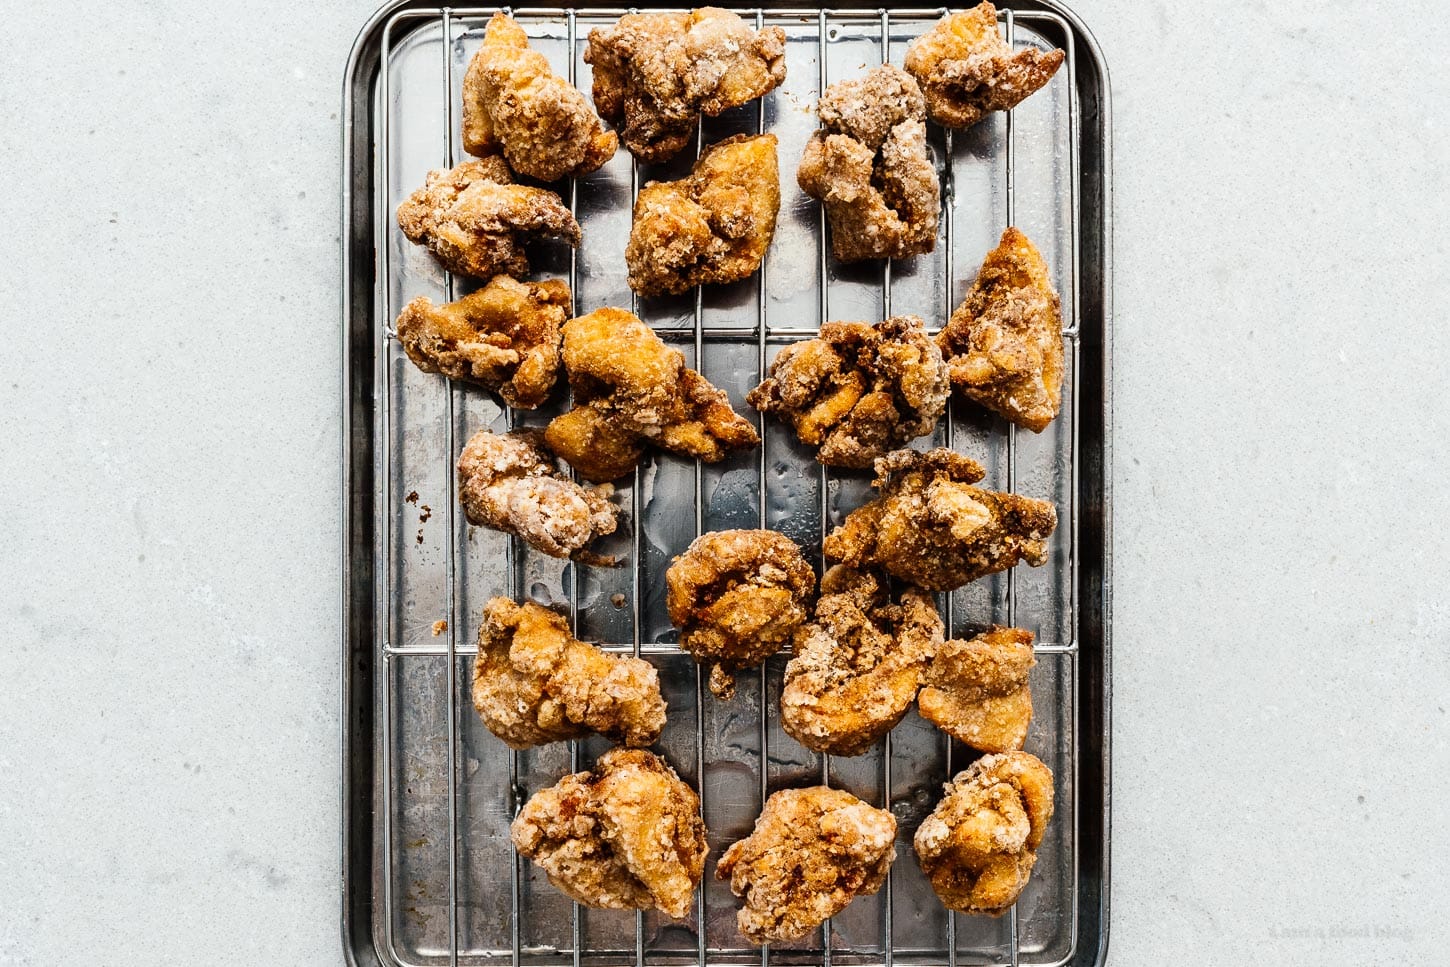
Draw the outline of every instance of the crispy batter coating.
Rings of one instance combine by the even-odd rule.
[[[617,135],[607,131],[580,91],[552,71],[546,57],[530,48],[525,31],[507,15],[496,12],[486,27],[483,43],[469,65],[463,84],[463,145],[470,154],[487,155],[500,150],[513,171],[545,182],[593,172],[611,158],[617,147]]]
[[[824,541],[825,557],[859,568],[878,564],[900,579],[937,591],[953,590],[977,578],[1012,567],[1022,559],[1037,567],[1047,560],[1047,539],[1056,526],[1056,510],[1050,502],[969,486],[985,476],[980,464],[945,448],[924,452],[898,450],[876,461],[878,498],[851,513]]]
[[[747,402],[762,412],[777,413],[793,427],[802,443],[819,446],[817,460],[825,465],[863,469],[871,467],[875,459],[917,437],[931,432],[945,409],[950,390],[947,367],[919,316],[896,316],[876,324],[832,321],[822,326],[820,337],[789,345],[777,355],[765,380],[748,394]]]
[[[1029,753],[1016,751],[982,757],[945,786],[946,796],[918,829],[914,841],[919,864],[945,906],[962,913],[998,916],[1008,911],[1025,887],[1036,860],[1036,854],[1053,813],[1054,778],[1046,765]]]
[[[725,393],[684,364],[684,353],[669,347],[643,322],[624,309],[604,308],[566,322],[563,332],[563,357],[574,394],[575,409],[551,422],[546,434],[551,447],[589,481],[611,480],[633,468],[647,442],[673,453],[717,463],[731,449],[751,447],[760,441],[753,425],[733,410]]]
[[[680,294],[699,284],[727,283],[746,278],[757,270],[773,237],[780,200],[776,135],[766,134],[757,136],[735,135],[704,150],[688,177],[674,182],[651,182],[641,189],[633,210],[633,224],[626,252],[630,287],[642,295]]]
[[[1032,46],[1015,53],[998,32],[996,8],[986,0],[970,10],[947,15],[908,47],[904,61],[905,68],[921,85],[932,120],[948,128],[969,128],[992,111],[1008,110],[1045,85],[1065,59],[1061,48],[1046,53]]]
[[[861,754],[900,721],[916,694],[933,654],[943,641],[943,624],[929,593],[908,586],[893,598],[885,575],[836,565],[822,577],[814,621],[795,631],[793,657],[786,667],[781,702],[781,723],[785,731],[806,747],[819,752],[849,756]]]
[[[544,189],[514,184],[504,161],[496,156],[462,163],[451,170],[429,172],[426,183],[397,208],[399,226],[411,241],[425,245],[448,270],[485,280],[503,272],[519,278],[527,276],[530,267],[523,243],[536,237],[556,237],[576,246],[581,242],[581,228],[557,194]]]
[[[667,572],[667,606],[672,623],[681,630],[680,645],[710,670],[709,687],[717,697],[728,700],[734,693],[734,671],[760,663],[784,646],[807,617],[808,599],[814,588],[815,576],[795,543],[781,533],[765,530],[731,530],[705,533],[674,559]]]
[[[398,339],[410,359],[422,370],[476,383],[498,394],[508,406],[531,410],[546,401],[556,379],[560,362],[561,327],[568,316],[571,292],[561,279],[524,284],[506,275],[498,275],[484,287],[454,302],[435,306],[425,295],[412,299],[395,322]]]
[[[613,491],[609,485],[587,488],[568,479],[545,448],[541,432],[534,430],[517,430],[502,436],[483,429],[470,438],[457,460],[459,501],[469,522],[511,533],[546,555],[602,566],[615,566],[617,559],[592,553],[584,548],[597,537],[615,532],[619,510],[608,500]]]
[[[1041,432],[1060,412],[1064,357],[1060,300],[1051,283],[1046,263],[1030,240],[1014,227],[1005,229],[998,247],[988,254],[969,293],[936,339],[948,363],[952,381],[971,400],[1034,432]]]
[[[592,29],[584,58],[593,68],[593,96],[601,115],[619,130],[621,140],[636,157],[648,163],[666,162],[694,138],[699,115],[713,116],[762,96],[780,85],[785,76],[785,32],[776,25],[756,31],[735,13],[717,7],[702,7],[686,13],[628,14],[611,26]]]
[[[952,737],[977,750],[989,753],[1021,750],[1033,713],[1028,673],[1036,663],[1032,648],[1033,634],[1023,629],[995,626],[969,640],[949,640],[938,648],[926,676],[926,684],[918,696],[919,714]]]
[[[877,893],[895,857],[896,820],[889,810],[875,808],[844,791],[818,786],[809,788],[780,790],[769,797],[750,835],[728,847],[717,865],[716,877],[729,880],[733,894],[745,900],[736,920],[741,933],[755,945],[800,939],[859,896]]]
[[[799,188],[824,204],[831,231],[832,250],[837,260],[848,262],[880,258],[902,258],[932,251],[936,239],[940,201],[939,179],[926,149],[925,104],[915,80],[895,66],[884,63],[860,79],[833,83],[820,99],[819,112],[823,126],[808,143],[798,171]]]
[[[531,798],[511,825],[512,842],[520,854],[539,864],[555,887],[577,902],[594,908],[658,910],[677,920],[686,916],[703,873],[708,846],[698,796],[663,759],[644,749],[613,748],[598,759],[593,770],[571,774]]]
[[[516,750],[596,732],[624,745],[648,746],[658,739],[667,718],[656,669],[644,659],[608,654],[571,636],[566,618],[529,601],[521,605],[498,596],[485,605],[473,681],[473,705],[491,732]]]

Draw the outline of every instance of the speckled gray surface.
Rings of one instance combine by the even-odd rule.
[[[338,964],[339,384],[336,115],[344,56],[372,0],[310,4],[69,4],[64,18],[35,5],[3,8],[7,54],[0,62],[0,307],[9,329],[0,360],[0,474],[6,499],[0,568],[7,660],[0,702],[0,964]],[[1440,64],[1450,25],[1433,2],[1199,4],[1078,0],[1112,68],[1116,130],[1116,634],[1112,965],[1447,963],[1450,839],[1443,821],[1450,763],[1450,567],[1445,449],[1450,423],[1443,368],[1450,351],[1447,233],[1450,77]]]

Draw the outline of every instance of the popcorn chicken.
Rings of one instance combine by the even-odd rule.
[[[711,462],[722,460],[729,450],[753,446],[760,441],[753,425],[733,410],[725,393],[685,366],[683,353],[667,346],[644,322],[623,309],[605,308],[567,322],[563,331],[563,357],[574,394],[575,410],[552,421],[545,434],[551,447],[588,480],[611,480],[632,468],[647,442],[667,451]]]
[[[544,189],[513,184],[506,163],[496,156],[465,162],[452,169],[429,172],[425,184],[400,205],[397,211],[398,224],[409,240],[426,246],[449,271],[486,280],[502,272],[520,278],[526,277],[530,267],[524,245],[529,239],[557,237],[576,247],[581,241],[581,228],[557,194]]]
[[[842,262],[904,257],[931,252],[935,245],[940,204],[940,183],[927,151],[924,100],[915,80],[894,65],[882,64],[860,79],[833,83],[820,99],[819,110],[822,126],[808,143],[798,170],[799,188],[825,205],[834,256]]]
[[[658,910],[675,919],[685,918],[703,873],[708,846],[698,796],[662,758],[646,750],[615,748],[600,757],[592,770],[567,775],[556,784],[533,795],[512,823],[511,838],[516,850],[544,870],[552,884],[570,898],[591,908]]]
[[[646,163],[660,163],[674,156],[694,138],[700,115],[714,116],[759,97],[779,86],[785,77],[785,32],[776,25],[756,31],[735,13],[718,7],[705,7],[682,13],[657,12],[626,15],[613,25],[591,30],[584,59],[593,66],[593,96],[601,115],[619,130],[620,139],[635,156]]]
[[[945,786],[946,796],[919,827],[913,841],[920,866],[945,906],[961,913],[1001,916],[1014,904],[1027,883],[1036,861],[1036,854],[1053,813],[1054,783],[1050,769],[1030,753],[1015,751],[980,758]]]
[[[937,649],[926,675],[926,685],[917,697],[920,715],[957,740],[981,752],[994,753],[1021,750],[1033,715],[1029,673],[1036,663],[1032,647],[1033,633],[1022,629],[995,626],[969,640],[949,640]]]
[[[463,84],[463,144],[469,154],[488,155],[500,151],[513,171],[544,182],[584,175],[599,168],[612,157],[618,145],[616,134],[604,130],[600,120],[581,93],[551,69],[546,56],[530,48],[526,32],[506,14],[496,13],[487,24],[483,43],[469,65]]]
[[[1064,61],[1065,54],[1060,48],[1046,53],[1032,46],[1015,52],[999,34],[996,8],[986,0],[970,10],[949,14],[908,46],[904,62],[906,70],[916,78],[925,94],[927,109],[933,121],[949,128],[967,128],[993,111],[1009,110],[1046,84]]]
[[[821,464],[859,469],[872,467],[873,460],[917,437],[930,433],[945,410],[950,390],[947,367],[918,316],[896,316],[874,325],[861,322],[828,322],[821,327],[821,336],[787,346],[775,357],[766,379],[747,395],[747,402],[762,412],[778,413],[793,427],[802,443],[820,446],[816,457]]]
[[[450,303],[435,306],[427,296],[416,297],[404,309],[396,321],[397,338],[410,360],[421,370],[475,383],[498,394],[506,405],[531,410],[545,402],[557,378],[560,362],[561,327],[568,316],[570,297],[568,286],[558,279],[524,284],[506,275],[498,275],[483,288]]]
[[[668,611],[673,624],[681,630],[680,645],[710,670],[709,687],[717,697],[727,700],[734,696],[734,671],[760,663],[786,645],[807,616],[806,608],[816,577],[793,541],[778,532],[763,530],[730,530],[707,533],[696,539],[685,552],[674,559],[666,574]]]
[[[936,339],[943,355],[947,359],[952,382],[970,399],[1014,423],[1040,433],[1060,411],[1064,363],[1060,301],[1051,284],[1047,266],[1035,246],[1015,227],[1005,229],[998,247],[988,254],[973,286]]]
[[[793,655],[785,670],[781,704],[781,726],[805,747],[818,752],[849,756],[862,754],[901,720],[915,697],[932,656],[943,641],[943,624],[929,593],[908,586],[893,597],[886,577],[837,565],[822,576],[814,621],[795,631]]]
[[[478,651],[473,680],[473,705],[491,732],[515,749],[575,738],[594,732],[629,746],[648,746],[657,740],[666,722],[666,708],[655,667],[641,658],[608,654],[573,637],[565,618],[530,601],[520,605],[498,596],[486,604],[478,637]]]
[[[676,182],[649,182],[640,191],[633,210],[633,224],[626,252],[630,287],[642,295],[680,294],[699,284],[729,283],[746,278],[758,269],[773,236],[780,202],[776,136],[768,134],[759,136],[737,135],[712,145],[701,154],[689,176]]]
[[[819,786],[775,792],[766,802],[750,836],[731,845],[722,856],[715,871],[718,878],[729,879],[732,892],[746,902],[737,915],[738,929],[750,942],[759,944],[798,940],[846,907],[855,897],[878,893],[895,856],[896,820],[889,810],[875,808],[846,792]]]
[[[560,558],[571,558],[585,564],[614,566],[618,559],[589,552],[586,548],[595,538],[615,532],[619,510],[608,500],[613,491],[608,485],[586,489],[561,472],[544,446],[542,435],[538,430],[517,430],[502,436],[483,429],[474,435],[461,451],[457,466],[459,498],[468,522],[513,534],[544,554]]]
[[[985,471],[973,460],[944,448],[923,453],[900,449],[876,461],[878,498],[851,513],[824,541],[825,557],[859,568],[879,565],[900,579],[934,591],[951,591],[977,578],[1009,568],[1023,560],[1036,567],[1046,562],[1048,538],[1056,526],[1056,511],[1051,503],[1008,493],[994,492],[969,485],[982,480]]]

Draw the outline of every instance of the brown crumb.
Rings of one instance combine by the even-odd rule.
[[[610,601],[613,606],[617,608],[623,608],[627,602],[627,599],[625,595],[621,593],[616,593],[611,596]]]
[[[412,504],[416,504],[419,499],[418,491],[414,490],[409,493],[405,499],[406,502]]]
[[[439,619],[432,624],[431,631],[433,637],[438,637],[445,633],[448,629],[448,623],[446,619]]]
[[[422,512],[419,517],[419,523],[425,523],[431,519],[432,513],[431,508],[427,505],[422,505],[421,510]]]
[[[422,529],[420,528],[416,535],[416,543],[421,546],[424,542],[424,534]]]

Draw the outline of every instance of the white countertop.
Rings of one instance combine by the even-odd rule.
[[[0,691],[0,964],[339,964],[339,513],[338,116],[343,60],[373,0],[303,4],[86,3],[51,12],[36,4],[6,10],[6,56],[0,59],[0,309],[9,329],[0,358],[1,598],[7,661]],[[1450,703],[1450,498],[1444,454],[1450,435],[1449,71],[1450,21],[1435,2],[1203,4],[1076,0],[1112,70],[1116,160],[1114,812],[1110,964],[1437,965],[1450,961],[1447,707]]]

